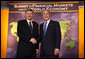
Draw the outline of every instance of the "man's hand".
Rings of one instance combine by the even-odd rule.
[[[54,53],[55,56],[59,54],[59,50],[57,48],[56,50],[55,48]]]
[[[34,43],[32,44],[37,44],[37,42],[35,38],[31,38],[30,42]]]
[[[36,54],[39,54],[39,49],[36,49]]]

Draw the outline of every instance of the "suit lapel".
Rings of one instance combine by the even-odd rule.
[[[28,29],[29,25],[25,19],[25,24]]]
[[[25,25],[28,33],[29,31],[31,33],[30,27],[29,26],[25,18]]]
[[[35,28],[36,27],[34,21],[32,21],[33,27],[32,26],[33,29],[33,33]]]
[[[46,34],[45,37],[50,30],[51,28],[51,19],[50,21],[47,28]]]
[[[45,35],[42,33],[44,33],[43,28],[44,22],[41,26],[41,34]]]
[[[36,25],[34,21],[32,21],[33,27],[34,29],[36,26]]]

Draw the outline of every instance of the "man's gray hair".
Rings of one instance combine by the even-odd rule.
[[[33,10],[32,9],[29,9],[25,10],[25,14],[27,11],[32,11],[33,13]]]

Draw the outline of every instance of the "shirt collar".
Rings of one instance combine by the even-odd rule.
[[[50,18],[48,21],[45,21],[46,24],[46,22],[49,23],[50,22]]]
[[[26,19],[28,23],[31,22],[33,21],[31,20]]]

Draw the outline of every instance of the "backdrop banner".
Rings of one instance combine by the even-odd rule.
[[[19,40],[19,37],[17,35],[17,22],[21,20],[25,19],[24,12],[25,10],[29,8],[33,10],[34,12],[34,16],[33,20],[39,24],[39,25],[44,22],[43,18],[42,17],[41,11],[45,10],[49,10],[51,13],[51,19],[55,21],[58,21],[60,25],[61,31],[61,35],[62,35],[61,39],[61,43],[59,55],[59,58],[78,58],[78,48],[79,50],[78,43],[79,45],[78,40],[78,9],[79,1],[74,1],[76,2],[72,1],[66,1],[68,2],[64,1],[63,2],[61,1],[62,2],[58,1],[60,2],[55,1],[57,2],[43,1],[10,1],[9,4],[9,16],[8,31],[7,46],[7,52],[6,57],[9,58],[16,58],[17,44]],[[36,57],[36,58],[40,58],[40,52]]]

